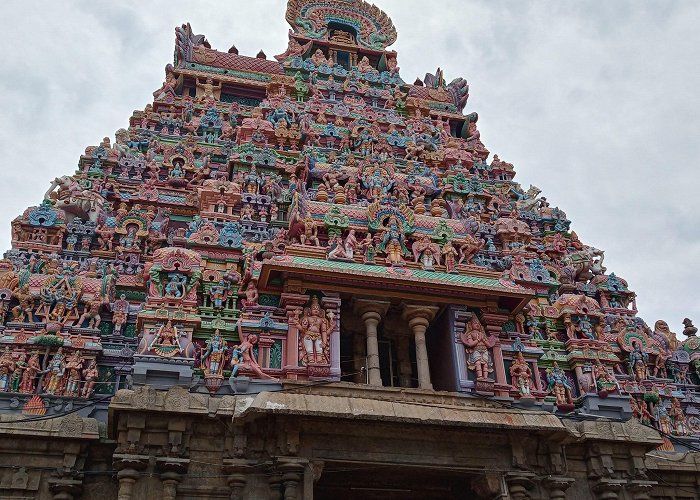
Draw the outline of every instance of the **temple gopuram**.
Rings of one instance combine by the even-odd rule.
[[[603,251],[581,242],[563,210],[550,206],[537,187],[516,182],[514,165],[490,152],[478,131],[478,114],[468,108],[469,86],[463,77],[448,81],[440,69],[408,84],[401,76],[395,50],[397,31],[386,13],[362,0],[289,0],[285,16],[291,27],[287,49],[273,58],[216,50],[187,23],[175,29],[175,59],[165,67],[165,80],[144,110],[134,112],[125,128],[84,151],[75,173],[52,180],[43,200],[12,220],[12,246],[0,264],[0,499],[192,499],[331,500],[570,499],[700,499],[700,338],[690,319],[645,323],[637,314],[634,294],[626,280],[605,268]]]

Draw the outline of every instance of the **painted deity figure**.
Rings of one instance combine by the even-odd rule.
[[[83,361],[78,351],[74,351],[72,355],[66,360],[65,369],[67,375],[64,392],[64,396],[79,396],[79,389],[81,378],[81,374],[83,366]]]
[[[532,373],[530,368],[523,356],[522,352],[518,352],[510,368],[510,372],[512,383],[512,387],[518,391],[522,397],[531,397]]]
[[[181,298],[185,295],[185,291],[187,282],[187,277],[178,273],[174,273],[169,276],[169,280],[165,287],[165,297]]]
[[[206,349],[202,356],[202,363],[205,374],[205,376],[223,376],[224,360],[226,349],[226,343],[221,336],[219,329],[216,329],[213,335],[207,342]]]
[[[641,344],[637,341],[632,341],[633,348],[628,357],[628,366],[629,374],[634,376],[637,381],[641,381],[647,378],[647,370],[648,354],[642,350]]]
[[[362,181],[363,186],[366,190],[366,195],[369,200],[380,200],[385,198],[389,191],[393,188],[395,181],[389,180],[386,176],[382,174],[382,170],[379,168],[375,168],[371,175],[363,178]]]
[[[218,284],[214,285],[209,289],[209,293],[212,305],[216,309],[222,309],[226,300],[228,296],[228,286],[225,280],[221,279]]]
[[[41,369],[39,358],[39,354],[35,352],[31,355],[26,368],[23,373],[19,389],[19,392],[27,394],[31,394],[35,391],[36,383],[36,376],[40,373]]]
[[[671,407],[668,412],[672,425],[672,433],[676,435],[683,436],[688,434],[687,418],[682,408],[678,399],[674,397],[671,401]]]
[[[10,379],[10,392],[19,392],[21,382],[23,374],[27,367],[27,355],[21,352],[15,364],[15,366]]]
[[[6,347],[3,353],[0,357],[0,391],[4,392],[10,390],[10,384],[12,375],[15,368],[15,362],[9,347]]]
[[[568,378],[563,370],[559,366],[557,362],[555,361],[552,368],[548,368],[546,372],[549,392],[555,396],[557,405],[573,404],[572,393],[572,387]]]
[[[251,280],[248,284],[245,291],[245,297],[241,302],[243,307],[254,307],[258,306],[259,293],[257,288],[257,284],[256,280]]]
[[[86,305],[85,310],[76,323],[76,326],[80,328],[83,327],[84,322],[88,320],[88,328],[93,329],[99,328],[101,321],[100,311],[105,302],[104,298],[96,294]]]
[[[630,403],[633,415],[633,417],[637,418],[639,422],[645,425],[652,425],[654,420],[653,416],[647,407],[646,401],[639,401],[636,397],[630,398]]]
[[[363,264],[375,264],[376,253],[376,249],[373,236],[369,233],[367,233],[364,239],[360,242],[360,246],[363,252]]]
[[[18,322],[31,322],[33,318],[33,311],[35,302],[35,298],[30,291],[28,284],[24,284],[13,292],[14,297],[18,299],[19,304],[13,307],[12,310],[13,321]]]
[[[242,320],[238,321],[238,330],[239,338],[244,339],[240,345],[234,346],[233,350],[231,363],[232,369],[231,377],[236,377],[241,369],[249,370],[256,374],[259,378],[268,379],[274,379],[269,375],[264,373],[260,367],[257,361],[253,356],[253,348],[258,342],[258,337],[254,334],[250,334],[244,337],[242,330]]]
[[[444,244],[441,252],[443,256],[444,260],[445,270],[448,273],[456,273],[456,265],[457,261],[456,259],[458,252],[453,245],[451,241],[447,240]]]
[[[94,388],[99,376],[97,365],[95,360],[91,359],[87,367],[83,370],[84,384],[83,389],[81,394],[83,398],[87,398],[91,397],[94,392]]]
[[[655,360],[653,370],[653,376],[661,378],[668,378],[669,376],[667,365],[668,360],[670,359],[672,355],[670,351],[660,348]]]
[[[301,333],[300,337],[302,350],[301,352],[303,361],[307,364],[316,363],[328,363],[330,359],[329,352],[330,345],[329,341],[330,335],[335,327],[335,322],[333,313],[329,310],[324,316],[324,311],[321,306],[318,296],[312,297],[310,307],[305,308],[303,315],[299,318],[298,323]]]
[[[123,328],[127,321],[129,308],[129,303],[126,299],[126,295],[121,293],[119,299],[114,302],[112,309],[113,335],[121,335]]]
[[[610,373],[606,366],[599,361],[598,360],[594,366],[593,364],[593,374],[598,391],[611,392],[618,388],[618,383],[614,375]]]
[[[591,340],[595,340],[595,336],[593,332],[593,328],[592,324],[587,315],[583,315],[585,316],[580,317],[578,321],[578,325],[576,327],[576,331],[580,333],[583,338]]]
[[[60,395],[62,390],[62,385],[66,367],[65,360],[63,352],[63,348],[59,348],[50,361],[47,368],[48,372],[48,375],[44,382],[43,389],[45,393],[53,395]]]
[[[428,234],[423,234],[412,244],[412,250],[414,257],[414,262],[418,263],[420,259],[421,267],[426,270],[433,270],[436,261],[439,266],[441,257],[441,251],[438,245],[432,242]]]
[[[396,217],[392,215],[389,219],[386,228],[383,233],[381,241],[378,250],[386,253],[386,259],[388,265],[395,266],[399,266],[403,265],[405,261],[403,256],[407,253],[406,240],[400,223]]]
[[[320,246],[320,242],[318,236],[318,229],[316,223],[310,215],[307,215],[303,221],[304,231],[300,236],[301,244],[304,245],[311,245]]]
[[[469,368],[475,372],[477,379],[488,379],[489,373],[493,371],[493,362],[490,351],[495,345],[497,341],[497,337],[493,335],[487,336],[483,327],[476,315],[473,315],[466,326],[465,331],[461,333],[460,338],[461,342],[465,345],[467,353],[467,364]]]

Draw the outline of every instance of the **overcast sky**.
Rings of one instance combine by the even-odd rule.
[[[460,76],[469,80],[471,96],[465,111],[478,111],[481,137],[489,150],[515,165],[517,182],[539,186],[549,201],[565,211],[583,242],[606,250],[605,266],[627,280],[637,293],[640,315],[650,324],[664,318],[677,333],[685,315],[700,323],[700,224],[697,219],[700,183],[700,1],[557,1],[377,0],[377,4],[391,16],[399,33],[395,48],[403,79],[410,83],[441,66],[448,81]],[[286,48],[285,0],[229,0],[220,2],[119,0],[51,1],[3,0],[4,49],[0,62],[0,169],[0,247],[9,248],[9,221],[29,206],[38,204],[53,177],[73,173],[83,149],[127,126],[130,114],[153,100],[150,93],[161,86],[164,65],[172,60],[175,26],[190,21],[195,32],[205,34],[214,48],[225,51],[234,43],[242,54],[253,56],[262,48],[269,58]]]

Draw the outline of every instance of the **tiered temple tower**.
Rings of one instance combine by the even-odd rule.
[[[74,174],[54,179],[43,201],[12,221],[12,247],[0,263],[0,419],[0,492],[10,498],[182,498],[439,498],[533,498],[698,498],[700,431],[700,340],[689,318],[679,339],[661,319],[651,327],[636,315],[635,296],[625,280],[603,267],[603,252],[580,241],[563,211],[548,204],[534,185],[525,190],[516,180],[513,165],[490,153],[478,132],[478,114],[467,108],[469,87],[462,77],[448,82],[440,69],[411,84],[401,78],[396,53],[388,48],[398,35],[387,14],[361,0],[289,0],[286,17],[291,27],[287,50],[271,59],[215,50],[187,24],[176,28],[175,57],[152,101],[110,139],[86,149]]]

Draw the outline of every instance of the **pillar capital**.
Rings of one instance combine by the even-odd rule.
[[[413,325],[425,325],[425,328],[435,317],[440,309],[436,306],[432,306],[421,304],[404,304],[403,306],[402,317],[408,321],[409,327],[413,328]]]
[[[363,319],[368,318],[372,318],[376,316],[380,319],[385,315],[389,307],[390,303],[385,301],[370,299],[353,299],[353,309],[356,314],[360,315]]]
[[[566,491],[575,481],[575,479],[570,477],[556,476],[551,475],[543,479],[542,483],[544,487],[549,493],[549,498],[552,500],[566,500]]]

